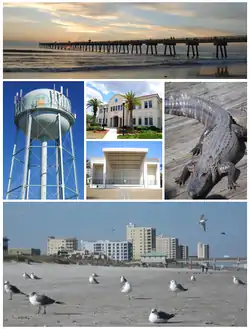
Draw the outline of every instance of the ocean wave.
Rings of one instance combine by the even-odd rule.
[[[155,67],[167,67],[190,66],[211,66],[224,67],[237,64],[247,63],[246,59],[222,59],[220,60],[216,59],[208,60],[192,60],[164,61],[160,63],[149,63],[118,65],[120,64],[112,65],[98,65],[86,66],[64,67],[4,67],[2,72],[27,72],[25,73],[32,72],[77,72],[92,71],[115,70],[120,70],[139,69]]]

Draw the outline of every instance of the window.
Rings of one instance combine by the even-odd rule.
[[[144,108],[148,108],[148,102],[146,101],[144,101]]]
[[[153,126],[153,118],[151,116],[149,119],[149,126]]]
[[[133,118],[133,124],[136,125],[136,118]]]
[[[151,108],[152,108],[152,100],[151,100],[147,103],[149,104],[148,107]]]
[[[99,123],[103,122],[102,121],[102,119],[99,119]]]
[[[144,118],[145,126],[149,125],[148,124],[148,118]]]
[[[118,111],[119,111],[121,106],[119,104],[118,107]]]
[[[142,120],[139,116],[138,120],[138,124],[139,126],[142,125]]]

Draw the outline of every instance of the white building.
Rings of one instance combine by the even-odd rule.
[[[133,120],[134,126],[154,126],[158,128],[162,129],[162,100],[158,94],[153,94],[137,97],[141,102],[141,106],[136,106],[133,112]],[[130,126],[130,119],[129,112],[125,105],[125,99],[120,95],[118,94],[113,96],[110,100],[108,104],[104,104],[99,110],[97,116],[97,122],[101,124],[105,123],[109,127],[123,127],[123,106],[124,108],[124,126]]]
[[[91,158],[91,182],[90,187],[93,188],[99,187],[100,188],[116,188],[120,187],[149,188],[160,188],[160,160],[156,158],[147,158],[148,148],[103,148],[104,157],[100,158]]]
[[[209,259],[209,245],[207,244],[203,244],[199,242],[197,245],[197,257],[200,259]]]
[[[175,259],[179,258],[178,252],[179,250],[179,243],[177,238],[171,237],[166,237],[162,235],[158,235],[157,237],[156,235],[156,251],[157,253],[161,253],[167,255],[167,258],[170,259]]]
[[[97,241],[81,241],[81,246],[82,250],[86,250],[90,252],[91,253],[98,254],[102,254],[113,260],[122,261],[128,261],[132,259],[132,243],[127,241],[117,241],[103,240],[99,240]]]

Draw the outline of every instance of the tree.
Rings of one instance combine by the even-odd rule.
[[[95,123],[96,119],[97,112],[99,108],[102,104],[102,102],[96,98],[92,98],[88,100],[87,104],[87,108],[92,107],[93,117],[93,123]]]
[[[134,128],[133,121],[133,109],[134,109],[136,105],[141,105],[141,101],[134,95],[137,95],[133,92],[131,91],[125,94],[119,95],[125,99],[125,107],[128,109],[129,113],[130,128],[132,129]]]

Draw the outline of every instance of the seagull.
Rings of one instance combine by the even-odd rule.
[[[154,323],[164,323],[169,322],[167,321],[175,316],[176,315],[172,314],[169,314],[162,311],[157,311],[156,309],[152,309],[150,314],[149,317],[149,322]]]
[[[184,288],[181,284],[177,284],[175,280],[171,280],[170,282],[170,286],[169,287],[171,291],[176,293],[176,295],[177,297],[177,293],[180,292],[186,291],[189,289]]]
[[[225,232],[221,232],[221,235],[226,235],[226,233]]]
[[[89,278],[89,283],[95,284],[99,284],[99,280],[98,282],[95,277],[94,278],[93,273]]]
[[[126,281],[122,287],[121,292],[127,295],[129,299],[131,299],[129,295],[132,291],[132,287],[130,283],[127,281]]]
[[[9,294],[9,299],[12,300],[12,295],[15,294],[21,294],[27,296],[28,296],[28,295],[19,290],[16,286],[10,284],[9,281],[5,281],[4,284],[4,288],[6,293]]]
[[[44,313],[42,314],[46,314],[46,308],[47,306],[55,303],[56,304],[64,305],[63,304],[65,303],[57,301],[45,295],[39,295],[35,292],[33,292],[29,295],[29,299],[30,303],[34,306],[38,306],[38,310],[37,314],[40,314],[41,309],[42,305],[44,308]]]
[[[26,279],[31,279],[30,275],[25,272],[24,272],[22,276]]]
[[[120,281],[123,285],[123,283],[127,282],[127,278],[126,280],[125,276],[121,276],[120,278]]]
[[[30,274],[30,278],[34,280],[40,280],[41,278],[36,276],[33,272]]]
[[[245,283],[239,279],[237,279],[234,275],[233,278],[233,283],[237,285],[246,285],[246,283]]]
[[[93,273],[92,276],[94,277],[98,277],[100,276],[95,273]]]
[[[192,281],[196,281],[196,278],[193,274],[190,279]]]
[[[202,214],[200,218],[199,223],[203,228],[206,233],[206,223],[207,219],[204,218],[204,214]]]

